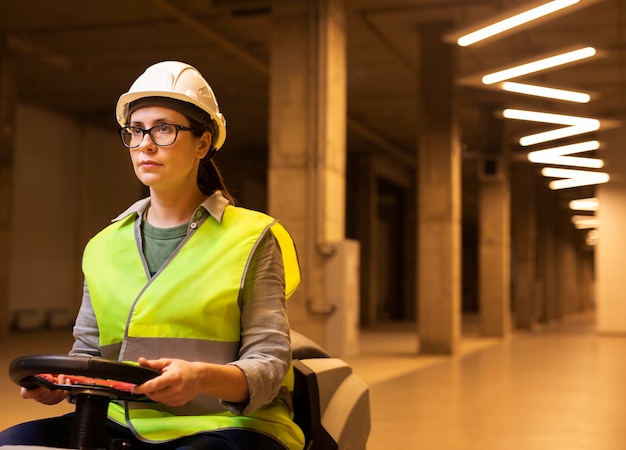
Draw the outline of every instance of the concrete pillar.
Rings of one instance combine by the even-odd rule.
[[[378,267],[379,260],[375,243],[378,237],[377,205],[378,205],[376,180],[376,175],[374,171],[372,155],[359,155],[355,163],[357,167],[355,178],[355,197],[358,227],[355,227],[357,232],[357,238],[362,245],[361,252],[361,274],[375,274]],[[360,284],[361,290],[361,304],[360,319],[362,325],[367,326],[376,324],[378,316],[377,308],[378,276],[361,276]]]
[[[593,262],[594,247],[587,244],[587,235],[590,230],[577,230],[571,223],[571,216],[578,213],[569,209],[568,214],[569,224],[572,236],[572,244],[573,260],[570,275],[574,281],[570,287],[571,291],[570,312],[575,313],[587,310],[593,305],[593,279],[594,275]],[[581,198],[577,195],[576,198]]]
[[[611,178],[609,182],[598,186],[597,191],[600,208],[597,214],[599,221],[599,239],[595,251],[596,271],[597,331],[603,334],[614,334],[623,336],[626,332],[626,302],[624,298],[624,267],[626,267],[626,234],[623,227],[626,222],[626,208],[624,208],[624,199],[626,199],[626,178],[622,175],[626,173],[626,153],[623,146],[626,141],[626,127],[622,126],[605,131],[602,139],[607,143],[606,148],[602,150],[602,156],[605,161],[608,172]],[[626,118],[621,116],[620,120],[623,124]]]
[[[324,343],[325,325],[335,306],[326,301],[325,267],[336,250],[335,244],[345,240],[346,77],[344,8],[342,0],[274,0],[272,4],[273,18],[270,79],[270,146],[268,182],[268,207],[270,214],[280,219],[295,239],[301,264],[303,283],[289,303],[289,315],[292,326],[317,342]]]
[[[580,294],[580,280],[577,275],[577,267],[576,230],[571,221],[572,212],[566,207],[567,201],[563,201],[558,213],[557,254],[558,262],[556,276],[558,318],[562,318],[576,311],[576,307]]]
[[[544,186],[542,194],[538,196],[538,209],[539,213],[537,218],[538,240],[537,250],[538,252],[538,274],[540,282],[541,296],[541,304],[539,308],[539,319],[543,322],[548,322],[558,317],[557,302],[556,276],[557,271],[556,269],[558,260],[556,256],[555,243],[555,211],[556,203],[553,197],[553,193]]]
[[[10,269],[9,265],[10,259],[11,206],[13,177],[15,113],[16,91],[14,76],[8,58],[0,58],[0,338],[8,334],[10,325],[9,308],[9,279]]]
[[[417,177],[418,183],[418,205],[417,291],[420,352],[427,354],[456,354],[460,340],[461,255],[461,161],[455,93],[455,56],[454,47],[443,42],[442,36],[448,29],[447,25],[431,24],[420,27],[420,39],[418,52],[422,69],[420,73],[418,157]]]
[[[510,202],[508,147],[505,142],[503,122],[495,117],[497,108],[487,106],[482,110],[484,140],[481,158],[479,194],[479,240],[478,244],[479,262],[479,297],[481,334],[487,337],[507,337],[510,333]]]
[[[512,198],[511,219],[512,253],[513,257],[512,272],[512,307],[515,326],[521,329],[531,329],[536,319],[537,311],[536,267],[537,241],[536,216],[536,188],[537,166],[525,161],[517,164],[512,169],[511,174]]]
[[[584,294],[581,303],[581,310],[587,310],[595,307],[595,282],[594,259],[595,253],[594,248],[590,247],[582,250],[583,252],[583,256],[581,262],[580,273],[580,277],[582,281]]]
[[[584,311],[588,309],[591,302],[592,272],[590,272],[591,267],[589,263],[593,250],[585,244],[585,231],[575,230],[576,235],[575,252],[575,264],[573,268],[573,277],[577,282],[575,286],[577,294],[573,300],[572,308],[572,312],[576,313]]]

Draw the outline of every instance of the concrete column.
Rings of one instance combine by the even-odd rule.
[[[564,279],[571,280],[568,276],[569,272],[568,268],[570,259],[568,230],[563,229],[564,210],[555,209],[554,238],[554,249],[556,261],[554,275],[555,299],[555,318],[559,319],[565,315],[567,307],[566,302],[566,288],[564,285]]]
[[[576,246],[576,230],[571,221],[572,212],[563,205],[557,212],[558,216],[558,230],[561,230],[557,234],[557,257],[558,259],[556,284],[557,288],[557,302],[558,318],[561,318],[576,311],[576,307],[580,294],[580,280],[578,277],[577,268],[578,258]],[[567,201],[562,202],[566,205]]]
[[[538,274],[540,282],[541,294],[541,303],[539,309],[539,317],[542,322],[548,322],[558,317],[557,302],[556,276],[557,271],[556,269],[558,260],[556,256],[555,243],[555,211],[556,203],[551,192],[545,187],[543,193],[538,196],[539,205],[538,208],[539,214],[537,218],[538,239],[537,252],[538,250]]]
[[[569,312],[575,313],[587,310],[593,303],[593,247],[589,246],[586,241],[588,230],[577,230],[571,223],[571,216],[577,212],[569,210],[568,213],[569,224],[572,237],[572,243],[573,261],[570,275],[574,281],[570,287],[571,296]]]
[[[268,208],[270,213],[281,220],[295,239],[300,259],[303,279],[302,286],[289,302],[289,313],[292,326],[318,342],[324,342],[325,325],[335,306],[326,301],[325,266],[336,250],[334,244],[344,241],[345,234],[346,82],[344,3],[339,0],[274,0],[272,6],[273,16],[270,93],[270,149],[268,183]]]
[[[13,179],[13,155],[15,144],[14,140],[15,116],[16,88],[10,62],[6,59],[0,58],[0,338],[8,334],[10,325],[9,308],[9,291],[10,257],[11,207]],[[0,43],[0,47],[5,44]]]
[[[572,312],[576,313],[587,310],[591,302],[591,285],[590,285],[592,273],[588,270],[592,269],[589,264],[590,257],[592,254],[592,249],[585,244],[585,233],[575,229],[576,236],[575,255],[575,263],[573,276],[577,283],[575,287],[577,290],[577,294],[573,301],[572,308]]]
[[[581,262],[580,273],[580,277],[582,281],[584,294],[581,300],[581,309],[586,310],[595,307],[595,285],[594,262],[595,251],[591,248],[586,248],[582,250],[583,254]]]
[[[599,240],[595,250],[596,272],[597,329],[599,333],[605,334],[626,335],[626,302],[624,298],[624,267],[626,267],[626,234],[623,227],[626,222],[626,209],[623,204],[626,197],[626,180],[623,175],[626,171],[626,152],[624,152],[624,142],[626,142],[626,127],[621,126],[606,131],[603,136],[603,140],[607,142],[606,148],[602,150],[602,156],[606,163],[606,167],[611,178],[609,182],[598,186],[597,191],[600,208],[597,214],[599,221]],[[626,118],[622,116],[620,120],[623,124]]]
[[[483,139],[484,139],[479,177],[479,240],[478,244],[479,262],[479,299],[481,332],[486,337],[507,337],[510,333],[510,201],[508,149],[504,137],[503,122],[495,118],[496,107],[488,106],[482,110],[483,122]]]
[[[373,157],[365,154],[359,156],[356,162],[357,167],[355,179],[355,198],[358,224],[357,231],[357,239],[362,243],[361,254],[361,274],[375,274],[379,263],[376,241],[378,237],[377,204],[378,206],[376,177],[373,167]],[[360,281],[361,293],[361,309],[360,314],[361,324],[367,326],[376,324],[378,315],[377,308],[378,276],[362,276]]]
[[[447,25],[433,24],[420,27],[419,57],[422,69],[420,75],[418,156],[417,178],[418,182],[418,205],[417,293],[420,351],[427,354],[456,354],[460,340],[461,255],[461,162],[455,93],[455,56],[454,47],[443,42],[442,36],[448,29]]]
[[[536,216],[536,188],[537,166],[525,161],[517,164],[512,168],[511,175],[512,197],[511,219],[513,264],[512,265],[512,308],[516,327],[522,329],[531,329],[535,321],[537,313],[536,265],[537,243]]]

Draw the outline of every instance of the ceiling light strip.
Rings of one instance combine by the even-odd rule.
[[[556,168],[547,167],[542,170],[541,174],[547,177],[561,178],[562,179],[551,181],[549,184],[550,189],[556,190],[575,187],[605,183],[609,181],[609,174],[602,172],[595,172],[579,170]]]
[[[577,229],[588,229],[597,228],[599,224],[599,220],[593,216],[576,215],[571,218],[572,222]]]
[[[528,95],[572,102],[581,103],[588,103],[592,97],[589,94],[581,92],[560,89],[515,82],[506,81],[502,83],[501,88],[506,91],[511,92]]]
[[[512,67],[488,74],[482,77],[482,82],[488,85],[537,72],[591,57],[596,54],[596,50],[592,47],[584,47],[527,63]]]
[[[567,115],[528,110],[523,110],[510,108],[506,108],[502,113],[505,118],[512,119],[530,121],[556,124],[567,125],[582,125],[589,124],[593,121],[598,122],[597,119],[588,118],[584,117]]]
[[[503,32],[517,27],[521,25],[532,21],[578,3],[581,0],[554,0],[510,17],[474,31],[458,38],[457,43],[460,46],[468,46]]]
[[[529,161],[536,163],[590,168],[601,169],[604,165],[603,160],[595,158],[573,157],[567,155],[589,151],[597,150],[600,146],[599,142],[594,140],[568,145],[530,152],[527,156]]]
[[[520,146],[528,146],[585,133],[595,131],[600,128],[600,121],[596,119],[574,116],[515,109],[505,109],[502,113],[505,118],[556,124],[569,126],[548,131],[525,136],[519,139]]]
[[[519,141],[520,145],[525,146],[529,146],[564,138],[596,131],[600,128],[599,121],[596,121],[586,124],[570,126],[548,131],[525,136],[521,137]]]
[[[573,200],[569,202],[569,208],[576,211],[586,211],[595,212],[599,210],[599,202],[597,197],[593,197],[591,198],[586,198]]]

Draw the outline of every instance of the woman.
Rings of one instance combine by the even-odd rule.
[[[225,140],[225,122],[209,85],[194,67],[172,60],[150,66],[120,98],[116,110],[122,141],[129,150],[136,177],[150,189],[150,197],[135,203],[89,242],[82,257],[85,282],[82,304],[74,328],[75,342],[70,354],[129,361],[160,371],[161,375],[134,388],[134,394],[144,394],[157,403],[113,402],[108,409],[107,438],[126,439],[135,448],[260,449],[300,449],[305,444],[302,432],[293,422],[289,399],[290,345],[285,300],[299,284],[299,270],[292,239],[272,217],[235,206],[211,157]],[[65,447],[69,446],[71,415],[17,425],[0,433],[0,445],[14,444]],[[30,390],[22,389],[22,397],[48,404],[59,403],[66,394],[41,387]]]

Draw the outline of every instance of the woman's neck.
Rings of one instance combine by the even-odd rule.
[[[198,190],[197,191],[185,193],[182,195],[163,195],[157,192],[151,191],[151,203],[146,215],[146,220],[153,226],[160,228],[171,228],[189,222],[196,208],[208,197]]]

